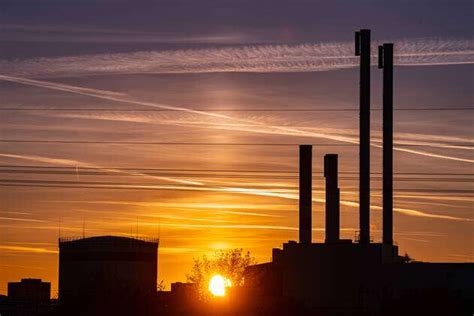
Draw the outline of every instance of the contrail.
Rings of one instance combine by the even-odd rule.
[[[185,126],[192,126],[209,129],[213,129],[248,132],[262,134],[267,134],[293,136],[297,136],[319,138],[343,142],[354,144],[358,144],[358,139],[355,137],[350,137],[324,132],[324,129],[311,129],[314,131],[309,131],[304,127],[284,127],[273,125],[266,125],[261,122],[245,120],[246,124],[219,123],[192,121],[177,120],[175,121],[169,119],[158,122],[155,120],[145,118],[141,119],[136,117],[129,118],[122,115],[118,116],[106,114],[107,115],[99,114],[58,114],[57,117],[91,119],[142,123],[162,125]],[[463,162],[474,163],[473,159],[461,158],[453,156],[430,153],[425,151],[396,147],[397,144],[426,145],[439,148],[449,148],[467,150],[473,150],[472,148],[464,146],[452,145],[448,143],[411,141],[394,141],[395,146],[393,150],[429,157]],[[371,145],[372,147],[383,148],[380,144],[381,139],[373,139]],[[222,115],[228,119],[240,121],[243,119],[234,118],[226,115]],[[445,141],[443,137],[438,141]],[[471,142],[471,140],[465,140],[465,142]],[[430,137],[435,140],[434,136]]]
[[[438,154],[425,152],[425,151],[416,150],[404,148],[395,148],[394,146],[394,150],[413,154],[421,155],[433,158],[438,158],[462,162],[474,163],[474,159],[469,159],[456,157]],[[377,147],[382,148],[382,146],[374,145],[373,146]]]
[[[195,181],[191,181],[178,179],[167,177],[155,176],[141,173],[137,172],[132,172],[126,171],[110,168],[102,167],[94,164],[86,163],[80,161],[67,159],[53,158],[41,156],[23,155],[10,154],[0,153],[0,157],[11,158],[32,161],[52,164],[56,164],[74,167],[76,170],[81,167],[84,168],[95,168],[113,173],[119,173],[129,175],[140,176],[151,179],[156,179],[176,183],[190,185],[204,185],[203,183]]]
[[[257,129],[253,130],[260,132],[258,128],[264,127],[268,128],[271,132],[267,130],[263,133],[275,133],[277,130],[280,134],[324,138],[339,141],[357,144],[358,142],[352,138],[331,135],[320,133],[310,132],[294,128],[269,125],[263,123],[250,120],[238,119],[227,115],[191,109],[135,100],[122,96],[111,94],[107,91],[92,89],[93,91],[78,87],[60,84],[57,90],[55,83],[41,81],[2,75],[0,75],[0,80],[2,80],[51,89],[55,90],[66,91],[77,94],[125,103],[168,109],[171,109],[204,116],[228,119],[249,124],[255,124]],[[223,187],[218,191],[274,197],[290,199],[295,199],[295,195],[287,193],[276,193],[263,190],[234,187]],[[446,159],[472,163],[474,160],[460,158],[429,153],[421,151],[402,148],[395,148],[393,149],[406,152],[430,157]],[[406,215],[439,218],[457,220],[470,220],[468,219],[430,214],[414,210],[395,209]],[[51,163],[53,161],[72,166],[78,166],[77,161],[73,161],[69,160],[44,158],[35,156],[30,156],[26,159]],[[183,184],[205,186],[202,182],[175,179],[165,177],[158,177],[135,173],[134,174]],[[26,156],[4,154],[0,154],[0,156],[14,158],[25,159]],[[341,204],[355,207],[357,203],[348,201],[341,201]],[[101,168],[104,170],[121,173],[124,171],[107,168]],[[94,165],[81,165],[84,167],[98,167]],[[378,144],[373,146],[380,147]],[[195,189],[199,190],[196,186]]]
[[[270,125],[254,120],[235,118],[228,115],[199,110],[195,110],[183,107],[172,106],[158,103],[136,100],[126,96],[118,95],[114,95],[114,92],[92,89],[86,89],[79,87],[36,80],[0,75],[0,80],[12,82],[55,90],[65,91],[76,94],[123,103],[145,106],[163,109],[168,109],[207,117],[224,119],[251,125],[244,127],[237,125],[230,125],[237,130],[258,133],[310,137],[319,138],[355,144],[359,141],[354,138],[323,133],[313,132],[296,128],[274,125]],[[467,159],[450,156],[431,153],[425,151],[394,147],[394,150],[430,157],[457,161],[473,163],[474,159]],[[221,129],[226,128],[226,123],[214,122],[208,127]],[[375,147],[382,147],[379,145],[372,145]]]
[[[126,94],[116,92],[86,88],[51,82],[45,81],[41,81],[26,79],[24,78],[4,76],[0,75],[1,80],[9,81],[13,81],[17,83],[33,86],[44,88],[47,88],[59,91],[68,92],[86,95],[93,96],[109,96],[113,97],[114,96],[118,97],[122,96],[126,96]]]
[[[22,60],[0,60],[0,73],[23,77],[52,77],[112,74],[193,73],[229,72],[304,72],[327,71],[354,67],[358,65],[358,60],[354,55],[352,42],[326,43],[291,45],[263,45],[239,46],[220,48],[155,51],[142,51],[129,53],[96,54],[51,58],[37,58]],[[474,64],[474,40],[428,39],[396,39],[395,64],[402,66],[442,65],[459,64]],[[376,44],[373,48],[373,63],[376,64]]]
[[[130,114],[76,114],[54,114],[47,115],[56,117],[111,121],[140,123],[156,125],[163,125],[193,127],[234,131],[240,131],[271,134],[276,134],[268,130],[263,130],[254,127],[254,124],[232,123],[226,123],[212,124],[213,122],[188,119],[177,119],[173,120],[169,118],[163,119],[158,116]],[[450,142],[461,142],[471,144],[474,140],[468,138],[444,136],[425,134],[401,133],[397,133],[394,144],[407,145],[425,145],[430,147],[460,149],[463,150],[474,150],[474,148],[462,145],[454,145],[448,143]],[[354,144],[358,144],[358,137],[346,137],[345,135],[354,135],[358,131],[351,129],[317,128],[305,126],[292,127],[288,126],[290,128],[299,130],[307,133],[312,132],[326,136],[320,138],[325,138],[332,134],[335,140],[346,141]],[[301,132],[295,133],[287,133],[283,135],[293,136],[301,136],[316,137],[315,134],[302,135]],[[379,138],[372,138],[372,142],[376,144],[382,142],[381,135],[377,135]],[[263,122],[258,122],[261,124],[266,124],[265,127],[270,125]],[[282,135],[279,131],[277,135]]]

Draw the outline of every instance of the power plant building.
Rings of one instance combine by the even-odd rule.
[[[311,169],[312,154],[310,145],[300,145],[300,177],[299,242],[291,241],[284,243],[282,248],[273,249],[271,262],[250,266],[245,273],[245,285],[250,298],[262,302],[293,302],[295,306],[304,306],[305,313],[321,315],[412,315],[434,310],[437,315],[472,315],[474,291],[474,263],[408,263],[405,257],[398,255],[398,248],[393,242],[393,90],[393,44],[385,44],[379,48],[379,68],[383,68],[383,237],[381,244],[372,242],[370,234],[370,39],[370,30],[362,30],[356,33],[356,55],[361,57],[360,100],[360,231],[356,240],[339,239],[340,227],[338,173],[338,154],[327,154],[324,160],[324,175],[326,179],[326,237],[324,243],[313,243],[311,237],[312,224]],[[417,306],[421,306],[421,311],[412,310]],[[281,315],[289,312],[279,309]]]

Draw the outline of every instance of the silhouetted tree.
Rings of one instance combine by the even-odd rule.
[[[209,293],[207,289],[209,282],[213,275],[219,274],[230,280],[233,286],[239,286],[243,284],[243,276],[245,268],[257,262],[248,250],[245,254],[242,249],[237,248],[237,249],[216,252],[212,258],[208,258],[205,254],[200,258],[194,258],[194,263],[191,272],[186,275],[188,282],[196,284],[199,290],[201,297],[206,297]]]
[[[405,255],[403,257],[403,262],[405,263],[409,263],[414,261],[414,258],[410,257],[407,252],[406,254],[405,252]]]

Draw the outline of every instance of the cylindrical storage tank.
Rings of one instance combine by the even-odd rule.
[[[98,236],[100,237],[77,238],[60,238],[59,243],[59,300],[64,301],[70,299],[76,300],[91,297],[97,298],[102,296],[111,295],[118,297],[122,295],[127,296],[134,294],[146,295],[156,293],[157,275],[157,262],[158,240],[144,240],[124,237],[108,236]]]

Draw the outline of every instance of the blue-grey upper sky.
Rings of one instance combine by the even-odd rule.
[[[312,42],[344,41],[352,38],[349,31],[363,27],[376,29],[375,38],[453,38],[458,39],[471,38],[473,34],[473,14],[472,1],[464,0],[414,0],[400,0],[388,1],[380,0],[289,1],[196,0],[176,1],[106,0],[99,1],[85,0],[72,0],[58,1],[5,0],[0,3],[1,35],[2,41],[23,42],[33,42],[30,50],[20,43],[2,43],[2,55],[9,57],[24,57],[31,54],[42,55],[66,55],[90,52],[130,51],[132,48],[124,43],[135,42],[133,50],[170,47],[195,47],[199,45],[209,45],[263,43],[281,43],[290,44]],[[52,42],[45,48],[40,41]],[[62,42],[61,46],[53,42]]]

